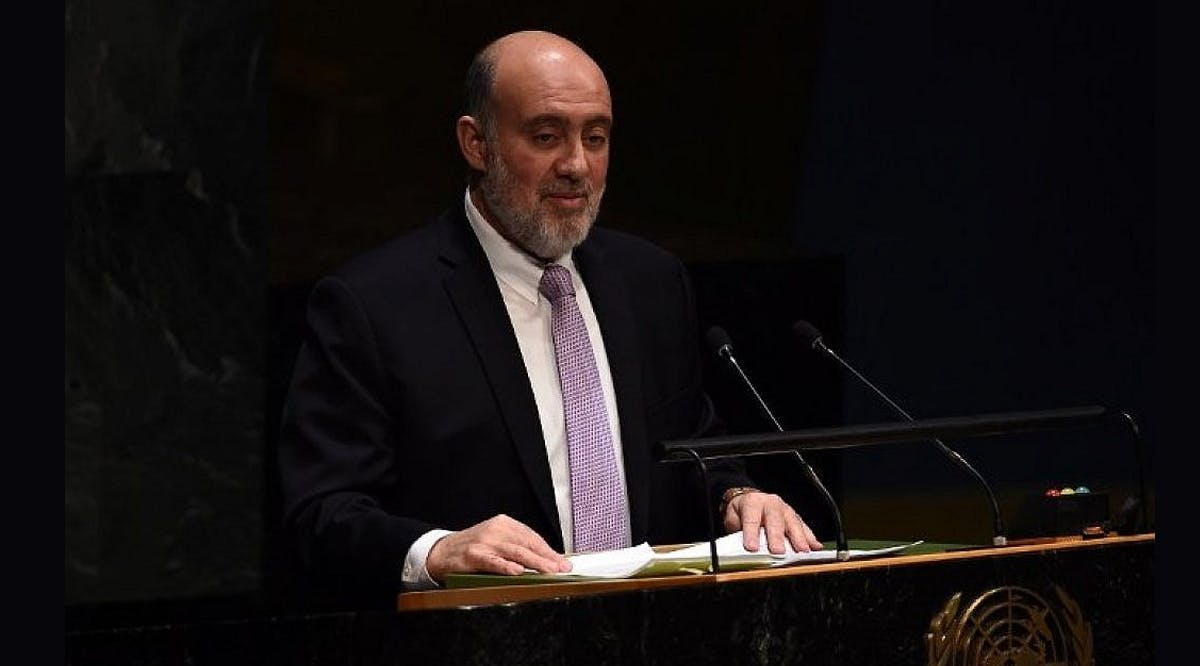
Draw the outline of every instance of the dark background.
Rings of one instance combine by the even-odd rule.
[[[70,627],[277,608],[288,584],[279,537],[273,438],[305,294],[316,276],[462,198],[464,168],[451,137],[462,73],[478,46],[514,28],[543,27],[574,38],[606,69],[617,117],[609,187],[600,224],[639,233],[680,254],[692,269],[703,321],[729,330],[740,360],[787,428],[892,420],[868,392],[827,361],[799,348],[787,330],[797,317],[816,323],[830,345],[916,416],[935,417],[1098,404],[1130,412],[1142,427],[1146,484],[1153,495],[1153,453],[1183,436],[1165,425],[1155,330],[1164,308],[1156,293],[1154,14],[1150,3],[1021,3],[992,7],[938,3],[748,3],[704,13],[685,3],[525,3],[516,8],[477,2],[160,2],[66,3],[65,496],[65,599]],[[915,443],[809,457],[837,494],[850,536],[983,542],[991,535],[981,492],[928,446]],[[1129,435],[1119,428],[951,442],[993,483],[1007,516],[1044,488],[1083,485],[1109,492],[1115,510],[1137,490],[1138,466]],[[708,368],[712,394],[735,432],[765,431],[766,424],[728,373],[714,363]],[[765,484],[797,501],[822,529],[829,523],[790,463],[760,459],[753,463]]]

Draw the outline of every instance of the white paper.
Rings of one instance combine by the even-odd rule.
[[[773,554],[768,551],[765,530],[760,530],[758,551],[745,550],[742,532],[734,532],[716,540],[718,563],[762,561],[767,566],[781,566],[801,562],[813,562],[836,561],[837,549],[825,549],[807,552],[795,552],[788,540],[784,542],[785,552],[781,554]],[[657,555],[662,560],[711,558],[710,542],[700,542],[689,547],[668,553]],[[873,550],[852,549],[848,551],[850,559],[858,559],[894,553],[924,542],[919,541]]]
[[[656,554],[646,542],[636,546],[623,549],[573,555],[566,557],[573,565],[572,571],[562,575],[589,576],[611,578],[625,578],[631,576],[654,559]]]
[[[577,577],[620,579],[634,577],[639,572],[655,563],[679,563],[681,573],[687,563],[702,563],[706,570],[711,559],[710,543],[705,541],[668,553],[656,553],[646,542],[630,548],[567,556],[573,567],[570,572],[546,575],[568,578]],[[749,551],[744,548],[742,532],[737,532],[719,538],[716,543],[719,563],[723,565],[750,565],[758,567],[775,567],[804,562],[828,562],[836,560],[836,549],[828,549],[802,553],[795,552],[789,543],[785,542],[785,553],[773,554],[767,551],[765,531],[760,531],[758,551]],[[850,559],[859,559],[895,553],[923,542],[914,542],[875,550],[849,550]]]

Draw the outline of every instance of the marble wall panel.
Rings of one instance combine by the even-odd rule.
[[[260,577],[263,454],[265,234],[265,91],[262,56],[267,35],[264,3],[98,2],[67,1],[65,17],[65,484],[65,595],[67,604],[192,597],[255,591]]]

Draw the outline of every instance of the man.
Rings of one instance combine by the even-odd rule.
[[[573,42],[546,32],[518,32],[500,38],[479,52],[467,75],[467,113],[456,122],[457,143],[472,173],[464,199],[433,223],[357,258],[316,285],[310,297],[304,343],[296,361],[281,434],[280,460],[286,517],[307,567],[389,589],[435,587],[451,572],[567,572],[571,566],[563,553],[659,541],[670,529],[669,502],[701,503],[697,495],[665,492],[650,449],[657,441],[706,435],[716,420],[702,391],[693,299],[680,261],[644,240],[593,226],[605,187],[614,117],[607,82],[598,65]],[[754,490],[737,467],[717,468],[711,490],[725,530],[745,529],[744,545],[756,550],[762,526],[771,552],[783,552],[785,539],[799,552],[822,547],[811,531],[779,496]]]

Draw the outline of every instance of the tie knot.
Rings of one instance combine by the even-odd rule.
[[[562,297],[575,295],[570,272],[564,267],[557,264],[551,264],[546,268],[540,281],[539,290],[553,303],[558,302]]]

